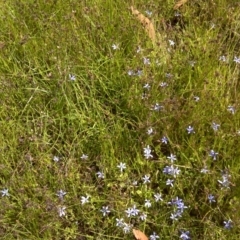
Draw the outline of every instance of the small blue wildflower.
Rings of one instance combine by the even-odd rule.
[[[216,202],[215,198],[216,197],[211,194],[209,194],[208,197],[209,203],[211,203]]]
[[[230,183],[229,179],[230,175],[226,174],[223,174],[222,176],[222,180],[218,180],[218,181],[222,186],[224,188],[231,188],[229,187]]]
[[[180,218],[178,217],[180,217],[182,216],[178,214],[180,213],[175,212],[173,213],[171,213],[170,218],[171,220],[176,221]]]
[[[181,233],[180,238],[184,240],[190,240],[191,239],[189,235],[190,234],[189,231],[181,231]]]
[[[233,61],[239,64],[240,64],[240,57],[237,57],[235,56]]]
[[[147,10],[145,12],[150,18],[152,14],[152,12],[148,10]]]
[[[168,144],[168,138],[165,136],[163,136],[161,140],[162,143],[167,144]]]
[[[173,186],[173,182],[175,181],[171,179],[167,179],[166,183],[167,187],[169,184],[172,188]]]
[[[236,111],[234,107],[232,106],[228,106],[227,110],[231,113],[234,114],[235,114]]]
[[[174,46],[175,44],[176,43],[172,40],[169,40],[169,44],[170,46]]]
[[[110,211],[108,206],[103,206],[101,210],[100,210],[102,213],[104,217],[111,212],[112,211]]]
[[[170,78],[174,76],[170,73],[167,73],[165,74],[166,78]]]
[[[116,218],[116,226],[119,227],[123,227],[124,226],[124,222],[123,218],[120,219]]]
[[[160,238],[154,231],[152,235],[150,235],[150,240],[156,240]]]
[[[147,83],[142,87],[145,89],[150,90],[151,87],[149,83]]]
[[[148,136],[149,135],[153,134],[153,132],[154,132],[152,127],[150,127],[147,131]]]
[[[60,200],[64,200],[63,199],[66,194],[66,192],[61,189],[61,190],[58,191],[56,195],[58,196]]]
[[[146,221],[147,218],[147,214],[145,213],[143,213],[139,216],[140,220],[145,221]]]
[[[209,172],[210,171],[206,168],[208,167],[203,167],[205,168],[202,168],[200,172],[205,174]]]
[[[134,75],[134,71],[132,70],[128,70],[128,74],[129,76],[133,76]]]
[[[170,220],[171,218],[174,222],[175,221],[179,220],[180,217],[181,219],[183,211],[181,211],[177,209],[176,208],[172,214],[171,212]]]
[[[123,231],[125,234],[130,232],[131,229],[131,225],[126,223],[124,223]]]
[[[126,170],[126,163],[119,162],[121,163],[118,165],[117,166],[120,170],[122,173],[125,168]]]
[[[159,111],[164,107],[158,104],[160,103],[156,103],[153,107],[152,110],[157,111]]]
[[[72,74],[69,74],[69,78],[71,81],[75,81],[76,80],[76,76]]]
[[[154,157],[153,156],[151,153],[151,149],[148,144],[146,148],[144,148],[144,157],[147,159]]]
[[[64,206],[60,206],[62,207],[58,207],[58,212],[60,217],[62,217],[66,215],[66,211],[65,213],[66,207]]]
[[[233,227],[232,221],[231,220],[228,220],[223,222],[224,224],[224,228],[229,230],[230,229]]]
[[[141,76],[143,72],[142,70],[137,70],[136,74],[134,75],[138,76]]]
[[[171,155],[166,158],[168,159],[172,162],[171,163],[177,160],[176,157],[177,156],[173,154],[169,154]]]
[[[163,173],[168,174],[174,176],[175,179],[178,174],[179,176],[180,171],[177,166],[175,169],[173,165],[169,166],[171,167],[167,166],[163,169]]]
[[[138,182],[139,181],[134,180],[132,183],[133,186],[137,186]]]
[[[136,208],[136,206],[135,204],[132,208],[128,208],[128,209],[124,211],[127,213],[127,217],[136,216],[139,214],[140,210]]]
[[[216,160],[218,153],[213,150],[210,150],[209,156],[213,158],[213,160]]]
[[[119,48],[119,44],[113,44],[112,46],[113,50],[118,50]]]
[[[54,163],[55,162],[59,162],[60,158],[61,157],[55,156],[53,158]]]
[[[196,102],[197,102],[201,99],[200,98],[199,96],[195,96],[193,97]]]
[[[2,195],[2,197],[6,196],[10,196],[9,191],[7,188],[5,189],[4,189],[0,191]]]
[[[188,133],[188,134],[195,133],[194,128],[192,126],[188,126],[186,129]]]
[[[89,196],[84,197],[86,196],[82,196],[81,199],[81,204],[83,205],[89,202]]]
[[[145,205],[144,203],[145,207],[149,208],[150,206],[151,208],[151,204],[150,200],[146,199],[145,201]]]
[[[167,203],[173,206],[176,206],[179,212],[182,213],[183,213],[184,209],[189,208],[186,206],[185,205],[182,199],[181,199],[177,197],[176,198],[171,200],[172,201]]]
[[[142,178],[144,184],[150,183],[150,176],[146,175]]]
[[[166,82],[162,82],[158,85],[161,87],[167,87],[168,85],[168,83]]]
[[[98,177],[99,178],[103,178],[101,179],[105,178],[104,173],[100,171],[96,173]]]
[[[142,50],[140,46],[139,45],[136,51],[138,53],[140,53]]]
[[[219,61],[226,62],[227,60],[226,56],[223,55],[219,57]]]
[[[150,61],[149,58],[144,57],[143,59],[143,63],[146,65],[150,65]]]
[[[220,126],[221,125],[214,122],[212,123],[212,127],[215,132],[218,131],[218,130]]]
[[[163,201],[162,196],[162,194],[160,193],[156,193],[155,195],[154,193],[155,202],[162,201]]]
[[[87,160],[88,159],[88,155],[84,154],[81,155],[83,156],[79,157],[83,160]]]

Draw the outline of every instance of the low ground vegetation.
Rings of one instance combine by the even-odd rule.
[[[189,1],[174,11],[175,1],[171,0],[148,1],[136,0],[133,6],[153,23],[156,33],[155,44],[136,17],[132,14],[130,1],[115,0],[23,1],[1,1],[0,6],[1,36],[0,41],[0,188],[1,192],[0,229],[0,239],[133,239],[132,229],[139,229],[151,239],[219,239],[239,239],[240,231],[240,187],[240,150],[239,146],[240,134],[240,88],[239,84],[240,56],[240,4],[235,0]]]

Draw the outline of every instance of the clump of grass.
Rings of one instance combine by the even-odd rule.
[[[4,239],[133,239],[132,229],[137,228],[145,232],[151,239],[239,239],[239,165],[238,160],[240,153],[238,146],[240,132],[239,119],[239,66],[240,62],[239,41],[239,5],[233,1],[188,1],[176,13],[173,9],[175,1],[136,1],[135,7],[154,22],[157,34],[167,45],[153,45],[142,27],[131,14],[129,5],[122,1],[107,1],[94,0],[86,2],[80,1],[65,2],[61,1],[8,2],[1,3],[1,42],[0,46],[1,98],[0,130],[1,150],[1,187],[0,236]],[[163,56],[164,50],[168,56]]]

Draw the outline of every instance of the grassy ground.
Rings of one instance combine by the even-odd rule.
[[[133,239],[132,228],[141,229],[151,240],[158,239],[239,239],[240,231],[240,162],[240,113],[239,108],[240,88],[239,84],[240,56],[240,6],[237,0],[222,0],[204,1],[190,0],[177,11],[173,10],[175,0],[146,1],[138,0],[133,5],[154,22],[160,44],[153,45],[143,28],[130,11],[131,1],[114,0],[21,1],[1,1],[0,6],[0,107],[0,203],[0,238],[6,239]]]

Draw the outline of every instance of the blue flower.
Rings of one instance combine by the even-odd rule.
[[[173,165],[169,166],[171,167],[167,166],[163,169],[163,173],[171,175],[175,178],[176,178],[176,177],[180,172],[180,171],[177,166],[175,169]]]
[[[234,114],[235,114],[236,111],[234,107],[232,106],[228,106],[227,110],[231,113]]]
[[[87,197],[83,196],[82,195],[81,200],[82,205],[83,205],[89,202],[89,196],[85,196]]]
[[[83,156],[79,157],[83,160],[87,160],[88,159],[88,155],[84,154],[81,155]]]
[[[114,50],[118,50],[119,48],[119,44],[112,44],[113,51]]]
[[[181,233],[180,238],[184,240],[190,240],[191,239],[189,235],[190,234],[189,231],[181,231]]]
[[[159,111],[164,107],[158,104],[160,103],[156,103],[152,108],[152,110],[157,111]]]
[[[157,240],[159,237],[154,231],[152,235],[150,235],[150,240]]]
[[[203,167],[200,172],[205,174],[209,172],[209,171],[205,165],[204,169]]]
[[[167,187],[169,184],[172,188],[173,187],[173,183],[174,181],[175,180],[167,179],[166,183]]]
[[[136,208],[136,205],[135,205],[131,208],[129,208],[126,210],[125,211],[127,215],[127,217],[136,216],[139,214],[140,210]]]
[[[147,134],[150,135],[154,133],[153,128],[151,127],[147,130]]]
[[[144,184],[149,183],[150,183],[150,176],[146,175],[142,178]]]
[[[195,133],[194,128],[193,127],[189,125],[186,129],[188,133],[188,134]]]
[[[215,202],[216,202],[215,197],[211,194],[209,194],[208,197],[208,199],[210,203]]]
[[[112,211],[110,211],[108,206],[103,206],[101,210],[100,211],[102,212],[103,216],[105,216],[111,212]]]
[[[121,163],[118,165],[117,166],[120,170],[122,173],[125,168],[126,170],[126,163],[119,162]]]
[[[104,173],[100,171],[96,173],[98,177],[99,178],[103,178],[101,179],[105,178]]]
[[[209,156],[213,158],[213,160],[216,160],[218,153],[213,150],[210,150]]]
[[[176,157],[177,156],[173,154],[169,154],[171,155],[166,158],[168,159],[172,162],[177,160]]]
[[[222,180],[218,180],[218,181],[222,186],[224,188],[229,188],[230,183],[229,178],[230,176],[227,174],[223,174],[222,176]]]
[[[150,65],[150,61],[149,58],[144,57],[143,59],[143,63],[146,65]]]
[[[144,203],[145,207],[149,208],[150,206],[151,208],[151,204],[150,200],[146,199],[145,201],[145,205]]]
[[[7,188],[0,191],[2,193],[2,197],[6,196],[10,196],[9,191],[8,193],[9,190]]]
[[[223,55],[219,57],[219,61],[226,62],[227,60],[226,56]]]
[[[163,136],[161,140],[162,143],[167,144],[168,142],[168,141],[167,137]]]
[[[235,56],[233,61],[237,63],[240,63],[240,57],[237,57]]]
[[[146,221],[147,218],[147,214],[146,213],[142,213],[139,217],[142,221]]]
[[[196,102],[198,102],[200,99],[200,97],[196,96],[193,97]]]
[[[54,163],[55,162],[59,162],[60,158],[61,157],[55,156],[53,158]]]
[[[64,206],[60,207],[58,207],[58,212],[60,217],[67,215],[66,214],[65,209],[66,211],[66,207]]]
[[[69,78],[71,81],[75,81],[76,80],[76,76],[72,74],[69,74]]]
[[[228,220],[223,222],[224,224],[224,228],[229,230],[230,229],[233,227],[232,221],[231,220]]]
[[[66,194],[66,192],[61,189],[61,190],[58,191],[56,195],[61,199],[59,200],[63,200],[63,199]]]
[[[119,227],[123,227],[124,226],[124,222],[123,218],[120,219],[116,218],[116,223],[117,221],[116,226]]]
[[[155,195],[154,193],[154,197],[156,202],[161,201],[163,201],[161,193],[156,193]]]
[[[148,144],[146,148],[144,148],[144,155],[146,159],[152,158],[153,156],[151,153],[151,149]]]
[[[216,131],[219,129],[220,125],[221,124],[217,124],[214,122],[213,121],[212,126],[213,130]]]

